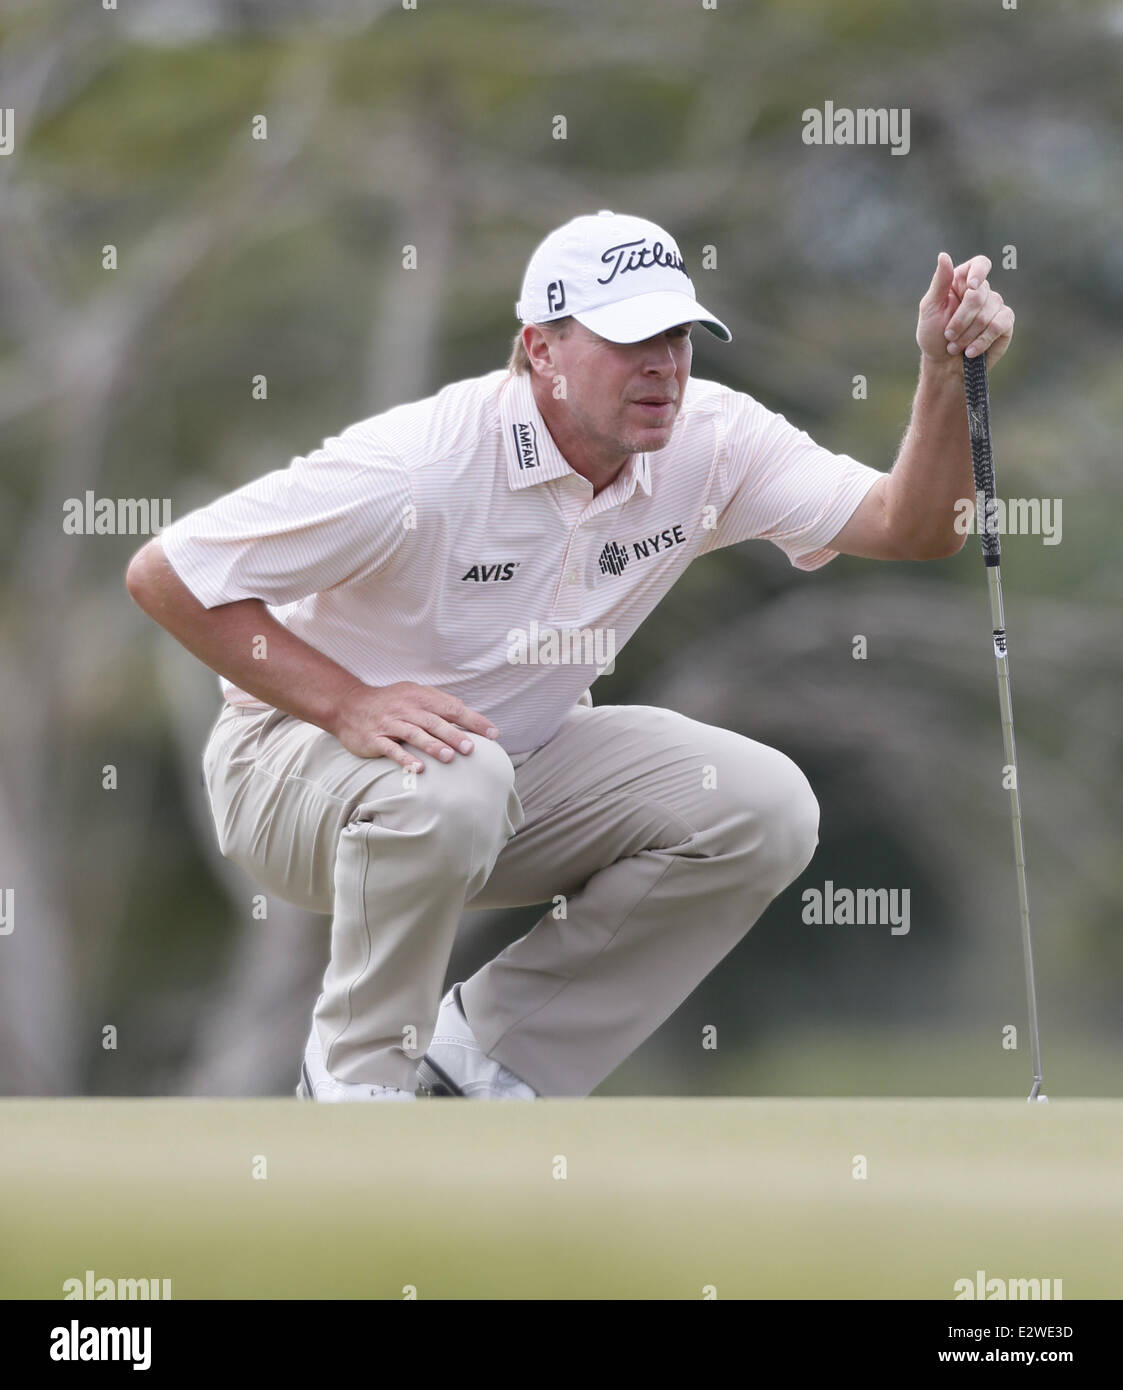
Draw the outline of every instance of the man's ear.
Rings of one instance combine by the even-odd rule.
[[[554,368],[552,353],[552,343],[546,332],[536,324],[524,325],[522,332],[524,346],[533,371],[546,376],[552,375]]]

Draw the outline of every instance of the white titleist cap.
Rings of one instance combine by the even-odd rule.
[[[536,249],[528,264],[515,314],[523,324],[540,323],[570,316],[604,339],[619,343],[640,342],[681,324],[698,321],[723,341],[731,341],[729,328],[698,303],[677,244],[667,232],[650,221],[605,210],[595,215],[578,216],[551,233]]]

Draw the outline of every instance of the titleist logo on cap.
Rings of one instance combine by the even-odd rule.
[[[597,284],[609,284],[619,274],[624,274],[629,271],[659,266],[677,270],[689,279],[683,258],[673,249],[664,247],[662,241],[655,241],[651,248],[647,248],[646,237],[609,247],[599,258],[603,264],[611,266],[610,274],[598,277]]]

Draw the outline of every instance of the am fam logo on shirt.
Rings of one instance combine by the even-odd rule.
[[[540,462],[537,449],[536,428],[532,422],[515,422],[512,426],[519,465],[521,469],[536,468]]]
[[[623,544],[614,540],[605,544],[599,556],[599,566],[602,573],[620,575],[633,559],[640,560],[685,543],[686,537],[681,524],[676,524],[652,535],[642,537]]]

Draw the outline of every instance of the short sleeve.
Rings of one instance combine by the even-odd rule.
[[[307,456],[295,458],[288,468],[272,472],[190,513],[163,530],[159,537],[167,558],[188,589],[208,608],[253,597],[277,607],[373,574],[391,562],[405,534],[412,503],[409,473],[398,459],[357,425]]]
[[[782,549],[794,567],[810,571],[822,566],[839,554],[826,545],[841,530],[874,483],[886,475],[850,457],[824,449],[808,435],[743,392],[728,391],[723,413],[725,488],[727,499],[721,508],[703,553],[751,539],[768,539]]]

